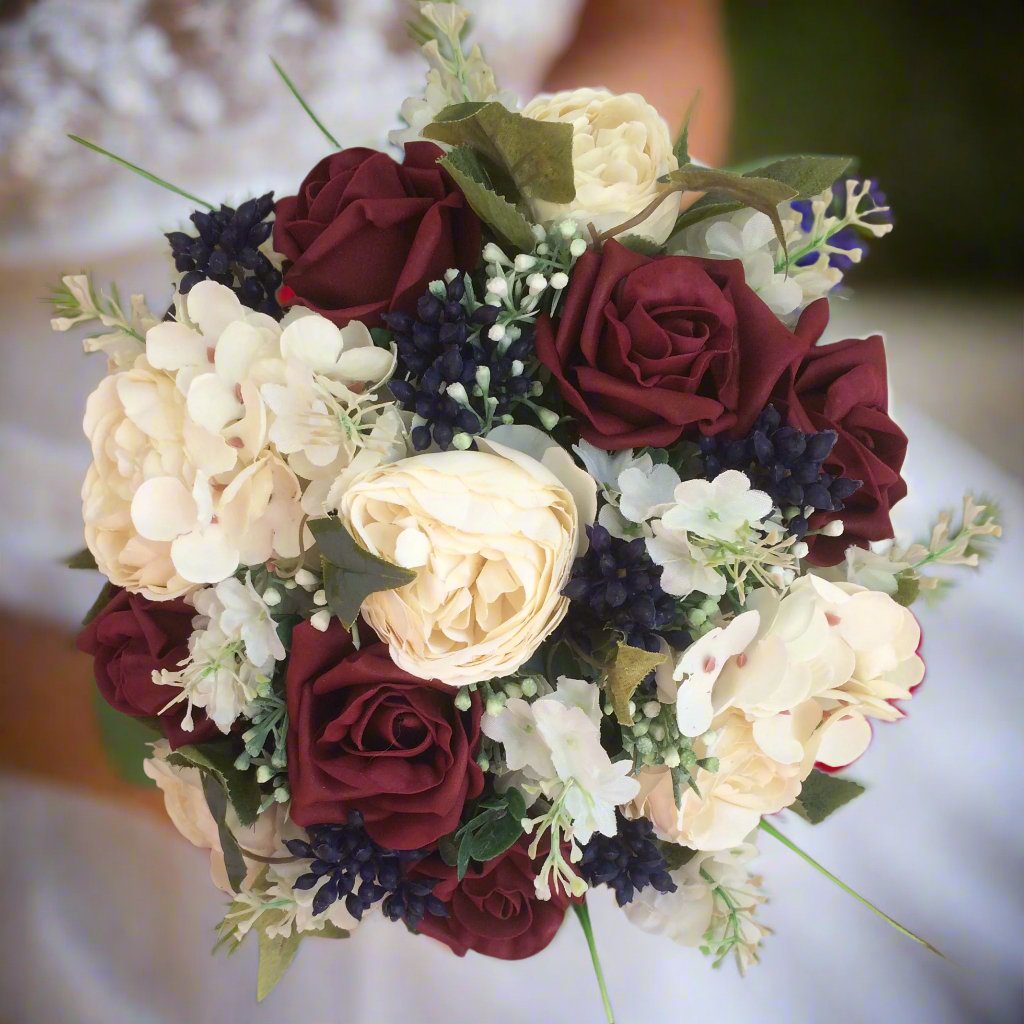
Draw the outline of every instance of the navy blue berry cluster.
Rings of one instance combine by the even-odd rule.
[[[293,886],[300,890],[312,889],[324,876],[328,879],[315,894],[312,907],[315,916],[324,913],[338,900],[344,898],[346,910],[357,921],[376,903],[382,901],[383,914],[392,921],[402,920],[410,929],[416,930],[425,914],[446,917],[448,913],[445,904],[433,894],[437,879],[407,877],[407,867],[423,857],[427,851],[400,851],[385,849],[373,841],[366,832],[361,814],[354,811],[349,813],[346,823],[313,826],[308,829],[309,841],[291,840],[285,844],[294,857],[311,860],[309,872],[298,877]]]
[[[742,438],[730,440],[718,436],[702,438],[699,443],[706,475],[711,480],[725,470],[739,470],[749,477],[752,486],[767,493],[779,508],[796,507],[802,511],[787,522],[790,532],[801,538],[808,530],[808,521],[802,510],[808,506],[820,512],[840,512],[844,507],[844,502],[861,487],[862,481],[830,475],[823,467],[839,436],[834,430],[807,433],[783,424],[779,412],[770,404],[759,416],[749,434]]]
[[[236,209],[223,205],[218,210],[193,212],[190,217],[198,232],[198,237],[178,230],[167,234],[177,270],[183,274],[178,290],[185,295],[201,280],[211,280],[231,288],[245,306],[279,319],[283,314],[275,296],[283,277],[259,247],[271,234],[274,222],[267,220],[274,207],[273,191],[243,203]]]
[[[677,887],[668,870],[666,862],[653,837],[653,824],[648,818],[639,818],[631,821],[616,812],[617,833],[613,838],[596,833],[583,849],[583,854],[578,866],[582,877],[592,886],[603,884],[614,889],[618,906],[624,906],[632,901],[637,893],[650,886],[660,893],[675,892]]]
[[[660,649],[659,633],[673,625],[678,617],[677,601],[663,591],[659,580],[664,570],[650,559],[644,538],[629,540],[613,537],[605,527],[595,524],[586,528],[590,542],[589,551],[575,561],[570,578],[562,592],[571,602],[569,627],[608,627],[620,631],[629,646],[655,652]]]
[[[461,384],[469,397],[478,381],[478,371],[485,366],[489,372],[488,395],[498,402],[491,419],[498,419],[510,411],[516,399],[527,397],[533,383],[522,367],[532,352],[532,328],[524,327],[519,338],[509,344],[492,340],[487,334],[497,319],[499,308],[483,304],[470,313],[465,306],[466,286],[463,277],[454,277],[446,286],[444,299],[429,290],[418,299],[415,315],[399,312],[384,315],[385,323],[394,333],[398,361],[395,376],[390,385],[393,394],[405,410],[413,412],[424,421],[412,429],[412,441],[417,451],[425,450],[433,441],[443,450],[450,448],[456,434],[476,435],[485,425],[481,413],[448,395],[449,385]]]

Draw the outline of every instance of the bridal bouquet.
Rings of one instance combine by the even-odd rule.
[[[892,222],[884,195],[840,157],[790,156],[741,173],[702,166],[641,96],[587,88],[517,103],[499,89],[478,48],[464,49],[465,11],[425,2],[412,28],[430,65],[424,95],[406,101],[391,152],[341,146],[296,93],[330,148],[292,195],[217,207],[129,165],[198,205],[187,228],[166,234],[175,271],[173,301],[166,313],[98,291],[87,276],[67,276],[54,298],[56,330],[95,320],[103,327],[84,347],[106,354],[110,371],[88,400],[84,424],[94,457],[82,490],[87,549],[73,561],[107,577],[80,639],[106,702],[154,730],[145,771],[163,791],[175,826],[211,856],[213,882],[229,896],[217,944],[232,949],[252,934],[260,946],[259,997],[271,990],[305,938],[348,938],[371,912],[464,953],[524,959],[546,948],[571,908],[581,921],[601,979],[586,903],[590,888],[608,886],[631,923],[745,968],[759,957],[763,892],[752,864],[761,834],[790,845],[772,817],[785,808],[816,824],[864,789],[841,771],[867,751],[875,723],[896,721],[925,673],[913,601],[937,583],[928,568],[973,563],[998,527],[991,507],[968,496],[957,520],[944,513],[924,543],[896,544],[889,512],[908,490],[900,474],[908,441],[889,414],[885,354],[880,336],[822,344],[831,293]]]

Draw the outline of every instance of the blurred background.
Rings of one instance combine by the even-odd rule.
[[[897,221],[832,301],[831,338],[886,334],[897,417],[911,438],[908,497],[899,521],[912,534],[969,486],[998,496],[1010,522],[998,562],[936,609],[922,609],[930,676],[908,723],[881,735],[857,777],[878,787],[819,832],[786,823],[803,845],[945,950],[960,967],[933,961],[781,851],[764,850],[773,935],[762,966],[744,983],[634,929],[601,898],[593,911],[622,1022],[681,1009],[723,1022],[900,1019],[921,1023],[1021,1020],[1021,793],[1007,762],[1019,748],[1021,522],[1024,517],[1024,183],[1022,179],[1024,5],[986,0],[966,6],[868,0],[859,3],[584,0],[473,2],[478,37],[504,85],[522,94],[589,84],[642,92],[676,127],[696,90],[701,92],[690,151],[716,166],[794,152],[850,152],[887,193]],[[0,716],[0,877],[6,913],[0,916],[0,1023],[270,1020],[294,1012],[308,1022],[350,1020],[475,1022],[486,1005],[497,1022],[573,1019],[596,1005],[583,946],[567,926],[545,955],[519,966],[466,962],[376,922],[346,948],[309,942],[294,971],[260,1012],[252,1011],[253,950],[213,962],[206,941],[222,910],[200,854],[166,828],[156,791],[137,785],[138,761],[111,762],[101,739],[110,719],[96,714],[88,661],[73,650],[73,630],[100,586],[94,574],[63,570],[60,560],[82,546],[78,490],[90,456],[80,426],[86,397],[104,373],[102,359],[81,356],[77,336],[52,335],[42,299],[66,272],[92,268],[97,284],[146,293],[155,310],[170,300],[171,269],[160,234],[187,220],[189,205],[68,141],[67,131],[85,136],[203,197],[234,202],[273,187],[286,195],[324,153],[322,139],[278,81],[266,57],[274,54],[344,145],[382,145],[401,101],[422,88],[424,64],[403,33],[409,6],[398,0],[0,0],[0,480],[0,633],[5,713]],[[457,995],[469,986],[487,994],[475,1002]]]

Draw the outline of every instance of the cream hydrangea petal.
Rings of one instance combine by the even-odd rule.
[[[217,524],[212,524],[177,537],[171,545],[171,557],[175,567],[182,577],[194,583],[215,584],[232,575],[239,565],[239,553],[223,527]]]
[[[356,347],[342,352],[338,358],[332,375],[344,381],[382,383],[392,376],[396,362],[396,355],[390,350],[377,347]]]
[[[195,525],[197,513],[196,503],[189,491],[181,481],[173,477],[156,477],[142,483],[131,500],[131,520],[141,536],[153,541],[170,541],[189,530]]]
[[[318,372],[329,372],[335,365],[343,349],[342,332],[332,323],[322,316],[305,316],[296,320],[283,330],[281,337],[281,355],[287,360],[295,360]]]
[[[619,507],[623,515],[633,523],[641,523],[660,514],[662,510],[672,504],[674,491],[680,482],[679,474],[670,466],[662,464],[653,466],[648,474],[635,467],[625,470],[619,477],[618,483],[621,494]]]
[[[186,307],[189,319],[196,324],[200,331],[205,337],[215,339],[234,321],[244,319],[247,312],[233,291],[226,286],[208,280],[197,283],[188,293],[186,299]]]
[[[850,764],[866,751],[870,743],[872,735],[871,726],[863,716],[854,712],[843,712],[831,715],[822,728],[821,740],[816,755],[817,760],[830,767],[843,767]]]
[[[266,340],[264,333],[255,327],[243,321],[235,321],[228,325],[221,334],[216,345],[214,362],[217,373],[224,381],[231,385],[238,384],[248,376],[252,365],[265,352]]]
[[[196,377],[191,383],[187,397],[188,414],[195,423],[214,434],[218,434],[225,426],[241,417],[245,408],[236,395],[235,388],[216,373],[207,373]]]
[[[191,365],[204,365],[208,363],[208,341],[182,323],[167,321],[157,324],[146,332],[146,358],[152,367],[174,372]]]
[[[806,746],[822,717],[821,707],[814,701],[806,701],[791,712],[756,720],[753,724],[753,736],[759,747],[771,758],[781,764],[788,765],[797,764],[804,760]]]

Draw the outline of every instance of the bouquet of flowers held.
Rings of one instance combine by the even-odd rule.
[[[88,400],[84,424],[94,457],[82,491],[87,550],[75,559],[108,579],[80,638],[106,702],[154,729],[146,767],[183,835],[210,851],[214,882],[230,896],[217,943],[232,950],[252,932],[260,946],[259,998],[271,990],[305,937],[346,938],[371,911],[451,947],[514,960],[542,951],[572,908],[585,930],[611,1021],[586,907],[588,889],[608,885],[632,923],[744,967],[758,959],[762,891],[750,865],[762,833],[798,851],[770,819],[785,808],[817,823],[864,788],[838,773],[867,750],[875,722],[895,721],[925,672],[912,602],[936,583],[927,569],[977,563],[979,546],[1000,532],[991,507],[967,497],[959,522],[943,514],[925,544],[895,543],[889,509],[907,493],[900,472],[908,441],[888,413],[885,353],[880,336],[821,345],[832,290],[892,223],[883,195],[839,157],[791,156],[742,173],[701,166],[643,98],[587,88],[534,99],[523,108],[499,89],[478,48],[464,48],[465,12],[454,5],[424,3],[412,28],[430,65],[424,95],[405,102],[393,153],[341,147],[306,106],[331,148],[292,195],[216,207],[129,165],[198,205],[188,228],[167,234],[175,269],[173,304],[162,314],[97,291],[87,276],[67,276],[54,298],[56,330],[98,320],[85,349],[106,353],[110,372]]]

